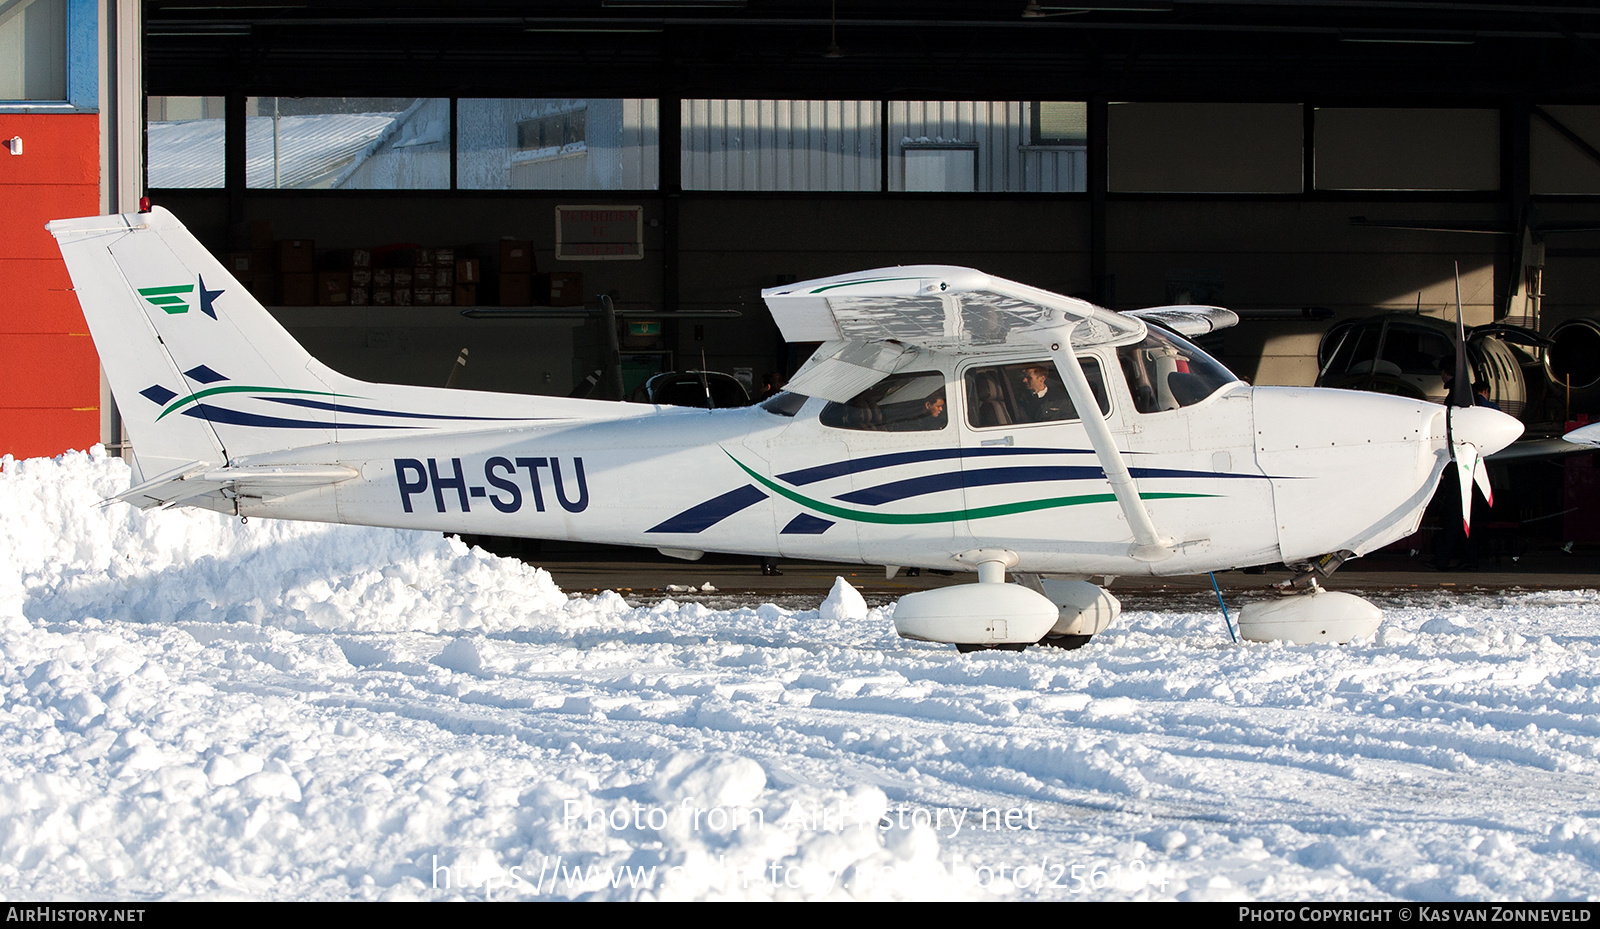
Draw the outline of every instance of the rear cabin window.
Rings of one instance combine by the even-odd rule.
[[[1048,360],[969,368],[964,375],[968,421],[973,428],[981,428],[1076,420],[1080,418],[1053,363]],[[1099,362],[1090,357],[1080,357],[1079,362],[1103,413],[1111,409]]]
[[[829,402],[818,417],[822,425],[836,428],[865,431],[906,432],[935,431],[945,428],[948,422],[944,373],[936,371],[899,373],[886,378],[845,402]]]

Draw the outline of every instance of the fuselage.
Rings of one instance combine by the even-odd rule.
[[[980,548],[1016,552],[1017,570],[1069,574],[1184,574],[1312,557],[1329,551],[1365,552],[1413,532],[1444,465],[1442,406],[1378,395],[1304,388],[1254,388],[1234,380],[1179,408],[1143,412],[1113,349],[1079,356],[1104,374],[1104,412],[1157,528],[1177,542],[1173,556],[1147,563],[1128,557],[1129,533],[1080,421],[1019,422],[986,412],[989,372],[1014,369],[1031,358],[928,356],[912,367],[944,388],[943,420],[907,430],[850,419],[851,406],[809,397],[728,411],[658,407],[621,419],[562,419],[539,425],[346,441],[251,457],[238,464],[330,464],[352,468],[360,478],[284,496],[241,497],[224,505],[243,514],[471,533],[649,546],[685,554],[710,551],[875,564],[963,568],[954,556]]]
[[[1413,531],[1448,459],[1466,463],[1510,443],[1521,427],[1505,415],[1369,393],[1246,386],[1196,346],[1154,324],[967,268],[920,266],[878,269],[768,289],[762,296],[790,342],[826,340],[790,384],[809,395],[781,394],[756,407],[712,411],[362,382],[333,371],[311,357],[169,212],[156,211],[52,222],[130,439],[136,484],[120,497],[141,508],[179,503],[244,515],[653,547],[685,556],[710,551],[894,565],[1067,574],[1182,574],[1346,552],[1360,555]]]

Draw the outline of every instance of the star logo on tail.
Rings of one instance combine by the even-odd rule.
[[[197,276],[199,286],[200,310],[213,319],[218,319],[214,306],[215,299],[223,293],[223,289],[208,290],[205,285],[202,276]]]

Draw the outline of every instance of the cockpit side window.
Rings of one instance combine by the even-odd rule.
[[[819,416],[820,423],[828,427],[863,431],[912,432],[941,430],[948,424],[944,373],[937,371],[898,373],[885,378],[844,403],[829,402]]]
[[[1180,337],[1152,326],[1148,330],[1146,339],[1136,344],[1118,348],[1118,358],[1137,412],[1152,413],[1173,410],[1200,402],[1227,384],[1237,382],[1237,378],[1217,361]]]
[[[978,428],[1076,420],[1080,418],[1052,361],[1043,360],[969,368],[964,374],[964,385],[969,426]],[[1099,362],[1091,357],[1079,357],[1080,365],[1103,412],[1109,412],[1110,406]]]

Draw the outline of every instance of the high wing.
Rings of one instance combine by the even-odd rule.
[[[912,362],[921,351],[978,354],[1026,347],[1038,348],[1043,331],[1069,326],[1073,345],[1079,348],[1137,342],[1146,336],[1144,322],[1081,301],[963,267],[928,265],[876,269],[769,288],[761,293],[787,342],[825,342],[789,384],[791,391],[842,402]]]
[[[1029,332],[1077,322],[1072,342],[1079,347],[1134,342],[1144,337],[1143,323],[1091,304],[967,268],[931,265],[876,269],[765,289],[762,294],[786,340],[793,342],[824,341],[897,342],[911,347],[967,355],[1035,343]]]
[[[1238,313],[1221,307],[1196,305],[1175,305],[1123,311],[1124,315],[1155,322],[1185,337],[1194,337],[1237,325],[1239,321]]]
[[[1028,348],[1049,351],[1135,539],[1129,555],[1141,561],[1159,561],[1173,556],[1175,539],[1159,532],[1141,499],[1138,486],[1099,409],[1077,357],[1077,350],[1098,346],[1131,344],[1146,338],[1144,321],[1084,302],[963,267],[913,266],[860,272],[763,290],[763,296],[788,342],[825,340],[825,344],[787,386],[794,392],[841,402],[909,364],[920,350],[969,355]]]

